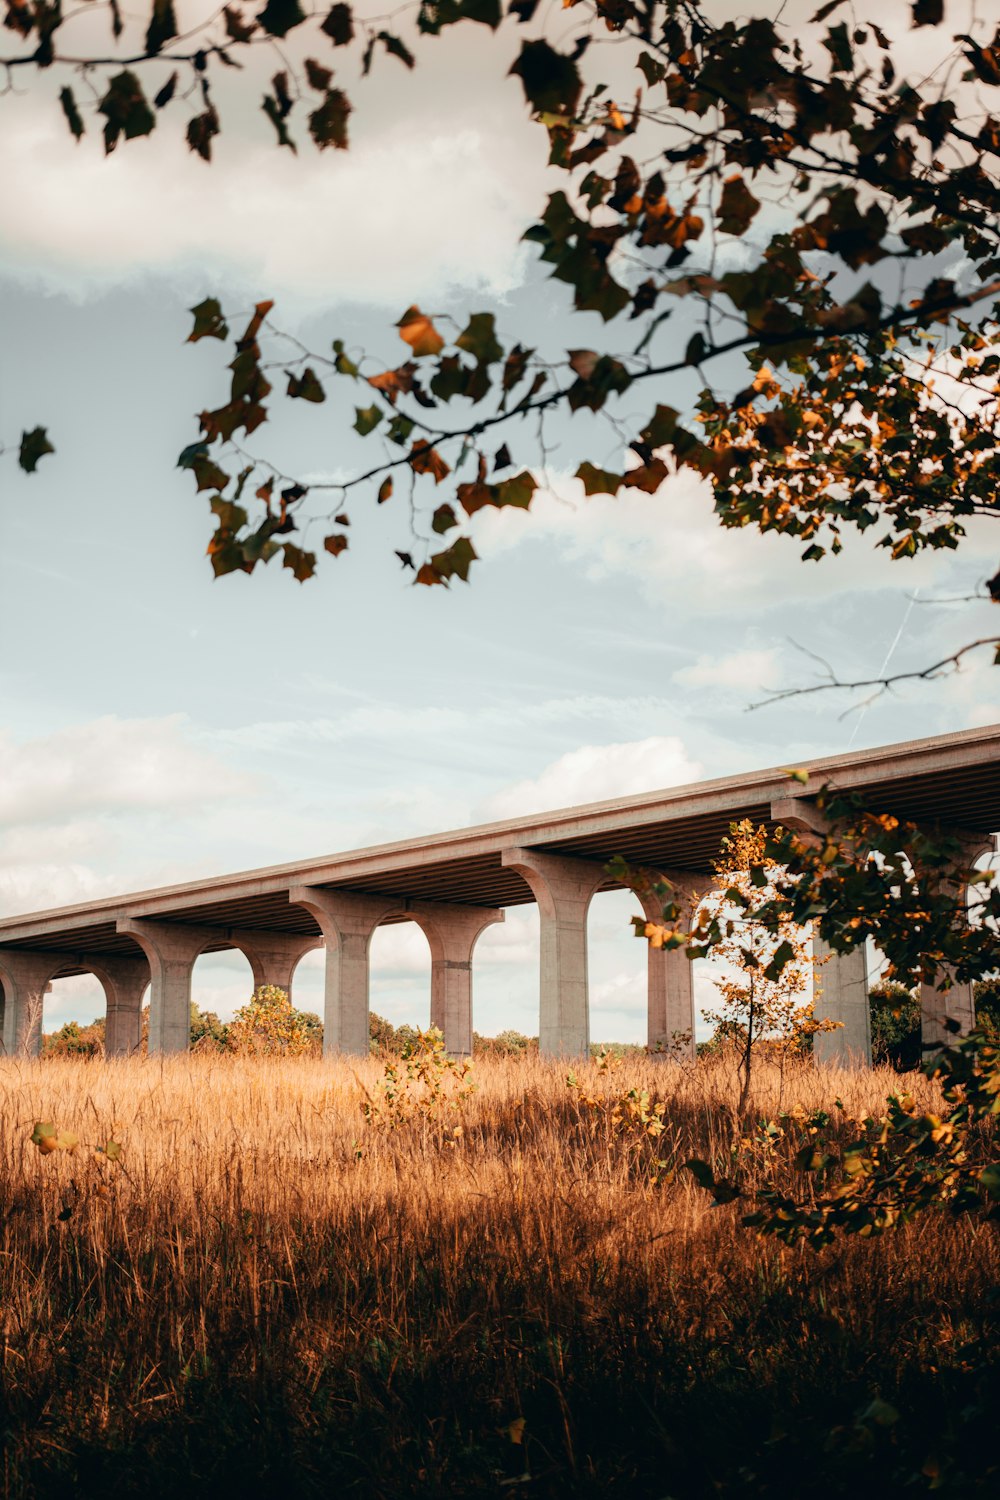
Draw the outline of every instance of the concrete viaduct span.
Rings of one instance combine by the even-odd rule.
[[[993,833],[1000,828],[1000,725],[813,761],[807,786],[792,782],[782,769],[770,769],[291,864],[281,865],[0,920],[0,971],[4,1048],[8,1054],[38,1050],[41,996],[54,978],[88,972],[99,977],[107,996],[106,1051],[129,1054],[139,1043],[141,997],[150,986],[150,1053],[181,1053],[188,1045],[192,969],[199,954],[235,947],[246,953],[256,982],[289,986],[296,962],[311,947],[326,946],[324,1052],[360,1055],[368,1052],[369,943],[379,924],[415,920],[427,934],[432,958],[431,1015],[453,1053],[469,1053],[472,1039],[472,954],[478,935],[512,906],[536,901],[540,915],[540,1047],[549,1055],[584,1054],[589,1044],[586,919],[592,895],[617,886],[604,871],[612,855],[662,872],[684,889],[703,888],[731,821],[809,823],[812,798],[824,782],[859,791],[876,810],[962,834],[972,859],[995,848]],[[828,1059],[870,1058],[866,957],[863,950],[831,956],[824,968],[819,1009],[844,1027],[817,1039]],[[665,1045],[694,1029],[692,966],[682,953],[648,950],[648,1040]],[[943,1010],[968,1029],[973,1019],[971,986],[924,994],[924,1042],[940,1040]]]

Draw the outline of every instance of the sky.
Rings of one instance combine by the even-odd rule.
[[[58,111],[54,79],[0,98],[0,287],[6,336],[0,358],[0,442],[43,421],[59,449],[29,478],[0,458],[0,910],[5,915],[774,765],[1000,721],[997,675],[981,657],[942,682],[904,687],[869,704],[832,692],[751,709],[776,688],[815,681],[817,655],[847,678],[922,665],[992,625],[987,607],[936,603],[974,589],[996,566],[988,535],[974,530],[960,554],[893,564],[860,541],[835,560],[805,566],[788,540],[719,530],[708,490],[690,476],[670,479],[658,494],[584,499],[562,443],[531,512],[477,517],[473,582],[447,590],[412,588],[393,554],[411,539],[404,507],[354,507],[351,549],[303,587],[276,567],[214,581],[206,558],[209,512],[175,459],[197,431],[192,413],[221,394],[219,349],[185,345],[191,305],[214,293],[236,310],[275,296],[287,330],[324,348],[334,335],[399,356],[390,326],[413,301],[444,319],[484,309],[556,350],[586,344],[560,284],[550,282],[519,234],[545,204],[544,146],[498,56],[512,43],[483,34],[430,45],[412,76],[390,58],[356,98],[351,152],[277,152],[264,120],[235,92],[236,118],[210,169],[185,151],[178,123],[105,159],[93,134],[74,147]],[[589,923],[593,1037],[643,1040],[645,951],[628,924],[634,900],[617,892],[595,898]],[[537,1031],[537,914],[524,907],[482,937],[476,955],[475,1029]],[[422,935],[409,924],[378,932],[373,945],[372,1007],[396,1022],[427,1022],[430,961]],[[323,420],[273,434],[314,476],[343,474],[358,457],[325,407]],[[249,967],[239,954],[206,956],[195,968],[195,999],[226,1017],[249,997]],[[60,980],[46,1000],[45,1030],[104,1009],[95,980]],[[320,955],[309,956],[296,974],[297,1003],[321,1008]],[[531,432],[516,432],[518,462],[533,463]],[[711,975],[698,971],[699,1002],[712,1003]]]

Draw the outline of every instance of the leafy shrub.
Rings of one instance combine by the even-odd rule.
[[[104,1055],[105,1043],[105,1020],[101,1018],[82,1028],[77,1021],[68,1021],[59,1030],[42,1036],[41,1053],[43,1058],[66,1056],[91,1057],[100,1057]]]
[[[314,1050],[315,1043],[311,1028],[304,1016],[293,1007],[288,993],[277,985],[257,986],[249,1003],[238,1011],[227,1029],[227,1049],[241,1055],[302,1055]]]
[[[898,1071],[911,1071],[919,1066],[922,1058],[921,1045],[921,1010],[919,998],[915,996],[903,985],[889,980],[875,985],[869,991],[873,1064],[889,1063]]]

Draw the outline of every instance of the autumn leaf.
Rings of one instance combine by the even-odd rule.
[[[408,463],[416,474],[431,474],[438,485],[450,472],[450,466],[443,460],[438,452],[425,440],[416,440],[412,447]]]
[[[342,533],[334,533],[324,539],[324,546],[325,550],[335,557],[340,555],[343,551],[347,550],[349,543],[349,538]]]
[[[409,345],[416,358],[438,354],[444,346],[444,339],[438,332],[429,317],[422,313],[415,304],[405,312],[397,324],[401,339]]]
[[[72,89],[67,85],[61,89],[59,97],[63,112],[70,130],[77,141],[81,138],[85,131],[84,123],[78,109]]]
[[[312,577],[315,573],[316,557],[314,553],[303,550],[295,544],[289,542],[282,545],[283,558],[282,566],[290,570],[294,578],[301,583]]]
[[[342,2],[333,5],[331,9],[320,28],[331,40],[335,46],[343,46],[349,44],[354,38],[354,28],[351,6]]]
[[[114,150],[121,136],[130,139],[150,134],[156,125],[156,117],[146,99],[139,81],[135,74],[126,70],[111,78],[107,91],[99,103],[99,112],[105,116],[104,139],[106,155]]]
[[[332,146],[337,149],[348,149],[348,135],[347,124],[351,109],[350,102],[342,91],[334,89],[329,91],[320,107],[309,115],[309,131],[320,150]]]
[[[173,0],[152,0],[151,18],[146,32],[145,43],[146,52],[152,55],[158,54],[165,43],[178,35],[174,10]]]
[[[760,208],[760,203],[749,190],[742,176],[736,175],[726,179],[721,195],[719,225],[721,231],[728,234],[739,235],[744,233]]]
[[[625,481],[624,476],[600,469],[588,462],[583,462],[577,470],[575,477],[583,482],[586,495],[605,494],[613,496]]]
[[[386,502],[393,495],[393,481],[391,477],[387,477],[381,484],[377,495],[377,503],[380,505]]]
[[[307,367],[301,375],[297,376],[287,371],[288,379],[287,393],[289,397],[302,399],[315,404],[325,402],[326,394],[312,367]]]
[[[557,52],[544,40],[523,42],[519,56],[510,69],[510,73],[520,77],[526,100],[536,114],[559,114],[570,116],[574,113],[582,87],[580,76],[573,58]]]

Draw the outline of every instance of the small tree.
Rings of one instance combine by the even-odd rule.
[[[869,992],[871,1023],[872,1055],[875,1063],[889,1063],[901,1072],[918,1068],[922,1060],[921,1043],[921,1009],[919,999],[905,986],[892,981],[883,981],[872,986]]]
[[[225,1050],[227,1043],[228,1028],[215,1012],[201,1010],[193,1000],[190,1006],[190,1043],[192,1048],[204,1051]]]
[[[700,922],[716,916],[723,934],[711,949],[712,955],[735,969],[735,975],[715,980],[723,1005],[716,1011],[705,1014],[736,1047],[740,1082],[739,1113],[745,1113],[751,1094],[754,1055],[765,1044],[778,1055],[783,1089],[785,1065],[790,1056],[807,1051],[816,1032],[834,1030],[838,1023],[815,1018],[810,986],[815,963],[805,928],[786,920],[764,921],[759,913],[775,896],[775,881],[785,872],[766,854],[767,830],[746,820],[731,825],[715,867],[714,888],[703,900],[697,915]]]
[[[278,986],[264,985],[256,988],[249,1003],[238,1011],[227,1029],[227,1049],[242,1055],[300,1055],[310,1050],[311,1042],[308,1026],[302,1014],[293,1008],[288,992]]]
[[[83,1027],[77,1021],[69,1021],[53,1033],[42,1035],[41,1054],[44,1058],[65,1056],[88,1057],[99,1057],[104,1055],[105,1045],[105,1020],[101,1018]]]

